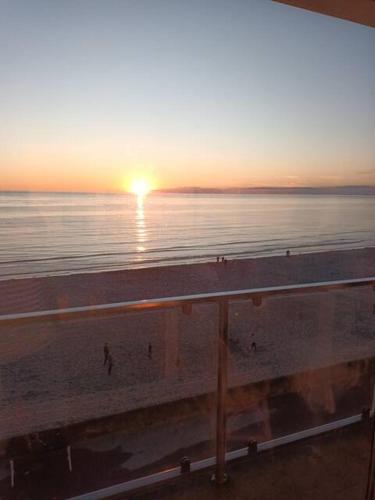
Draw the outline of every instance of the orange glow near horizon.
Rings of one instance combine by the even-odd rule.
[[[31,191],[113,193],[128,193],[144,197],[152,191],[187,187],[208,188],[277,187],[332,187],[346,185],[371,185],[375,185],[375,174],[373,169],[363,170],[361,176],[352,169],[352,164],[343,165],[339,173],[334,165],[324,171],[313,168],[312,159],[301,161],[298,168],[294,162],[278,161],[253,161],[247,165],[244,159],[239,159],[237,163],[231,162],[226,158],[208,157],[204,162],[202,158],[191,157],[180,161],[176,158],[156,158],[152,161],[148,159],[133,162],[121,157],[112,151],[111,155],[103,150],[91,150],[92,159],[90,161],[83,155],[65,154],[61,149],[54,159],[51,151],[45,153],[31,149],[15,158],[10,155],[0,156],[0,191]]]

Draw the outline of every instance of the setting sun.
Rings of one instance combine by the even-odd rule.
[[[143,197],[149,193],[152,189],[151,184],[147,179],[143,178],[139,178],[133,180],[130,185],[130,192],[134,194],[139,197]]]

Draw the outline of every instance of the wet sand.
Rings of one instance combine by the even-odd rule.
[[[0,327],[0,440],[15,435],[94,418],[215,390],[217,317],[216,305],[201,305],[193,308],[192,315],[184,315],[181,310],[172,310],[138,313],[110,318],[72,320],[64,322]],[[226,265],[213,263],[79,275],[4,281],[0,282],[0,314],[128,300],[286,284],[375,276],[375,249],[358,250],[232,261]],[[328,294],[317,293],[307,296],[268,299],[260,308],[245,302],[233,304],[230,311],[230,384],[235,385],[375,355],[374,291],[370,287]],[[108,376],[103,360],[103,343],[108,341],[114,362],[112,375]],[[149,341],[153,347],[152,360],[146,355]],[[257,353],[250,352],[252,341],[257,343]]]

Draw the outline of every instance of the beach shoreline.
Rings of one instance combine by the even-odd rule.
[[[53,278],[72,276],[84,276],[92,274],[114,273],[132,271],[146,270],[169,267],[177,268],[190,266],[210,264],[216,261],[216,255],[205,255],[200,257],[196,256],[190,258],[177,257],[176,261],[163,259],[151,260],[146,259],[138,262],[129,262],[125,264],[116,266],[107,266],[103,265],[103,269],[71,269],[51,271],[29,272],[31,273],[0,274],[0,283],[6,281]],[[245,257],[238,257],[234,254],[229,253],[224,256],[229,261],[245,262],[250,260],[254,260],[284,257],[286,253],[285,248],[272,251],[266,251],[261,250],[253,252],[249,255]],[[331,248],[323,250],[321,248],[308,251],[292,248],[291,252],[293,256],[300,256],[314,254],[345,252],[367,250],[375,247],[373,246],[360,246],[341,247],[333,246]],[[59,260],[54,258],[45,260]]]

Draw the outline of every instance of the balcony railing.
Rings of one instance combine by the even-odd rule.
[[[216,456],[191,463],[186,463],[174,468],[89,493],[75,498],[84,499],[104,498],[110,495],[152,484],[183,474],[187,470],[197,470],[215,465],[214,480],[220,484],[226,482],[226,461],[240,457],[252,452],[257,452],[348,425],[369,417],[369,413],[358,413],[353,416],[262,443],[249,444],[249,447],[227,452],[227,429],[228,353],[229,305],[235,301],[252,301],[255,306],[261,305],[264,300],[272,297],[291,296],[321,292],[330,292],[355,288],[371,287],[375,288],[375,277],[366,278],[250,289],[161,298],[78,307],[1,315],[0,320],[0,328],[4,326],[48,321],[59,322],[77,318],[90,318],[119,315],[137,311],[143,311],[159,309],[182,308],[183,313],[190,314],[192,307],[198,304],[216,304],[218,316],[217,371],[216,426]],[[71,465],[70,448],[68,446],[67,453],[70,469]],[[12,481],[14,484],[14,465],[11,461]],[[374,413],[374,400],[370,410],[370,418]]]

